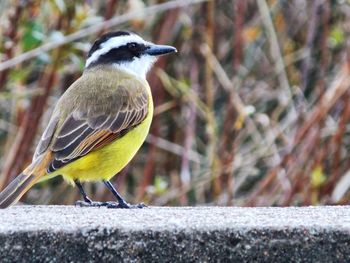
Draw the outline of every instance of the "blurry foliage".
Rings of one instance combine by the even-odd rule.
[[[110,1],[20,0],[0,2],[0,49],[2,62],[50,42],[54,42],[71,34],[127,12],[140,11],[137,17],[121,25],[106,30],[126,29],[137,32],[144,37],[157,43],[173,45],[179,49],[179,54],[160,59],[148,77],[153,91],[156,108],[150,137],[132,162],[114,180],[129,202],[144,201],[154,205],[216,204],[221,205],[297,205],[348,203],[350,182],[349,170],[350,128],[349,53],[350,1],[265,0],[229,1],[220,0],[205,2],[152,15],[144,15],[143,8],[165,2],[154,0]],[[48,120],[50,112],[58,98],[81,73],[84,67],[86,53],[97,34],[93,34],[46,52],[0,72],[0,158],[2,170],[0,189],[29,164],[34,147]],[[72,204],[80,195],[59,178],[37,184],[24,198],[23,202],[36,203]],[[104,200],[113,198],[101,183],[85,184],[93,199]]]

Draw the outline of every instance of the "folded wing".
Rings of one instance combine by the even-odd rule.
[[[54,172],[65,165],[81,157],[106,145],[125,134],[144,120],[148,112],[148,95],[146,90],[141,83],[128,79],[120,81],[118,86],[101,101],[95,100],[92,96],[89,103],[85,103],[81,104],[77,103],[78,107],[66,117],[61,127],[57,127],[60,118],[53,116],[40,141],[35,154],[35,158],[43,153],[48,149],[53,152],[53,159],[47,168],[48,173]]]

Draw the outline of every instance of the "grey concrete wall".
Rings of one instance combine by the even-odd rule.
[[[71,206],[19,206],[0,211],[0,262],[350,262],[350,206],[336,207],[272,208],[230,208],[208,207],[182,208],[154,207],[138,210],[129,210],[98,208],[83,208]]]

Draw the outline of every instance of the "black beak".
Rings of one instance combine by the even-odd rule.
[[[177,52],[177,49],[171,46],[163,45],[158,45],[152,44],[154,45],[150,45],[145,51],[145,53],[149,55],[154,56],[164,55],[170,53]]]

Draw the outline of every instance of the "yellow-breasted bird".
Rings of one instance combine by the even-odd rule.
[[[109,180],[128,164],[141,146],[147,136],[152,119],[153,109],[152,94],[146,78],[147,73],[155,61],[157,56],[177,52],[174,47],[154,44],[146,41],[136,34],[126,31],[109,32],[103,35],[95,41],[89,52],[84,71],[81,77],[72,84],[57,102],[48,125],[43,134],[37,147],[31,164],[6,187],[0,194],[0,208],[4,208],[16,203],[36,182],[62,174],[64,179],[78,187],[84,199],[80,204],[90,206],[103,206],[119,208],[144,207],[143,203],[135,206],[126,203]],[[119,202],[94,202],[90,200],[84,191],[81,182],[102,180]]]

